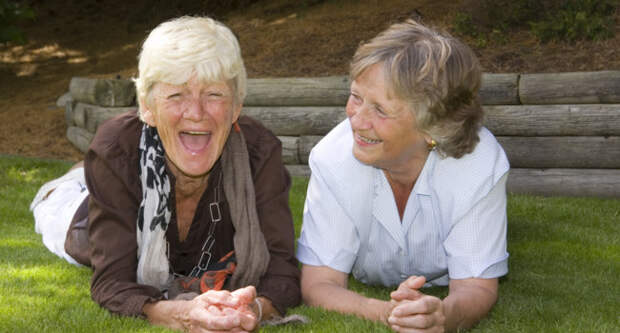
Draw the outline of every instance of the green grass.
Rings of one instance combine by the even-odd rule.
[[[572,198],[553,198],[513,195],[508,198],[509,230],[510,274],[500,281],[500,298],[492,313],[475,328],[472,332],[620,332],[620,200]],[[68,162],[25,158],[10,156],[0,156],[0,332],[166,332],[167,330],[150,326],[145,320],[113,316],[90,300],[89,289],[90,269],[74,267],[46,250],[34,228],[33,218],[27,207],[35,193],[43,183],[64,173],[70,166]],[[307,315],[313,322],[307,325],[264,328],[262,332],[361,332],[390,331],[379,324],[327,311],[300,306],[289,312]],[[307,180],[294,178],[291,200],[297,234],[299,229]],[[367,286],[351,279],[350,284],[354,290],[369,296],[385,299],[389,297],[390,288]],[[447,288],[433,288],[425,292],[439,296],[446,296]]]

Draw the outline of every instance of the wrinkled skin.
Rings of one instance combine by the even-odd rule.
[[[249,332],[254,330],[258,326],[258,321],[256,315],[250,308],[256,296],[256,290],[252,285],[232,292],[224,290],[216,291],[212,290],[202,294],[190,301],[188,317],[183,320],[186,332]]]

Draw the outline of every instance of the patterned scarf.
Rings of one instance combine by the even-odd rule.
[[[171,184],[165,168],[165,153],[156,129],[145,124],[142,129],[139,147],[140,163],[139,176],[141,180],[143,197],[138,211],[137,228],[138,257],[137,282],[154,286],[165,290],[171,280],[169,269],[169,263],[167,255],[165,234],[171,217],[170,200]],[[144,228],[146,222],[147,229]]]
[[[137,226],[138,260],[137,283],[155,286],[161,290],[166,290],[173,279],[169,267],[169,261],[167,255],[165,234],[171,218],[170,185],[170,181],[165,168],[165,153],[156,129],[144,124],[139,146],[140,162],[139,176],[141,180],[143,196],[138,213]],[[230,133],[222,153],[222,165],[224,193],[230,209],[230,213],[235,232],[233,239],[237,263],[237,267],[232,277],[230,286],[233,290],[241,287],[258,284],[260,278],[266,271],[270,257],[264,237],[261,230],[256,210],[254,188],[250,172],[249,156],[243,134],[236,129]]]

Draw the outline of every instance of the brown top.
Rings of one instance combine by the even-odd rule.
[[[138,147],[142,124],[134,111],[119,116],[101,125],[85,157],[85,175],[90,194],[88,209],[89,258],[94,271],[91,283],[91,296],[99,304],[112,312],[130,316],[144,316],[142,309],[145,303],[163,299],[162,293],[156,288],[136,283],[137,255],[136,224],[138,208],[141,202],[142,194],[140,179],[138,175],[139,163]],[[284,314],[287,308],[300,303],[299,270],[294,253],[294,229],[288,199],[291,180],[281,161],[281,143],[276,137],[259,123],[247,117],[241,117],[238,121],[246,140],[255,190],[257,212],[270,255],[270,260],[266,274],[261,277],[257,290],[258,295],[270,299],[277,310]],[[170,246],[170,264],[173,271],[180,274],[188,274],[199,261],[200,251],[210,225],[209,203],[214,201],[216,182],[210,181],[200,200],[187,238],[180,242],[176,222],[175,205],[171,205],[172,217],[166,236]],[[222,206],[222,219],[216,227],[213,263],[234,248],[233,239],[234,230],[227,203],[224,199]],[[213,167],[210,179],[216,179],[221,170],[219,160]],[[170,194],[174,195],[174,176],[169,172],[172,188]]]

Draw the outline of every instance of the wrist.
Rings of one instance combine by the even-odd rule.
[[[250,307],[253,312],[254,312],[256,316],[257,322],[261,322],[263,318],[264,314],[263,313],[263,304],[259,297],[256,297]]]
[[[390,318],[392,308],[389,302],[385,302],[387,303],[382,307],[382,310],[380,314],[379,321],[388,326],[389,327],[390,325],[388,321],[389,316]]]
[[[363,316],[367,318],[375,321],[379,321],[389,326],[388,319],[390,316],[393,308],[393,304],[389,301],[385,301],[371,298],[368,298],[367,305],[366,309],[372,309],[371,312],[367,312]]]
[[[159,301],[150,303],[146,303],[143,307],[143,311],[149,322],[154,325],[161,326],[177,330],[188,330],[191,322],[189,316],[190,306],[188,301],[163,301]]]

